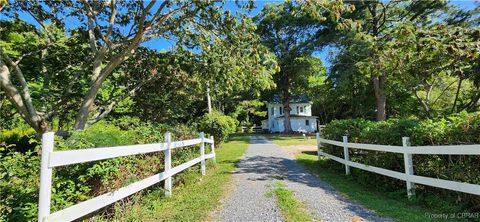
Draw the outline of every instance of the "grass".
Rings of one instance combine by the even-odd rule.
[[[429,197],[434,204],[430,204],[432,207],[426,207],[421,201],[411,200],[407,199],[404,191],[398,192],[389,192],[383,191],[377,187],[368,187],[356,181],[352,176],[348,176],[344,174],[343,167],[336,167],[335,163],[323,157],[319,162],[316,151],[305,151],[296,154],[296,160],[312,173],[331,185],[345,197],[350,200],[361,204],[367,208],[373,210],[381,216],[392,218],[396,221],[435,221],[439,220],[428,216],[438,216],[444,212],[455,211],[455,207],[438,197]],[[281,146],[296,145],[315,145],[315,138],[310,141],[302,140],[301,137],[285,137],[273,136],[269,138],[276,144]],[[451,221],[458,221],[458,219],[451,219]],[[441,221],[448,221],[446,218]]]
[[[273,197],[274,195],[277,200],[278,205],[284,218],[286,222],[305,221],[314,221],[314,219],[304,210],[304,206],[301,202],[297,201],[294,195],[293,191],[288,190],[282,182],[276,181],[273,185],[273,189],[266,196]]]
[[[307,135],[307,139],[306,139],[302,136],[295,135],[286,137],[287,136],[279,135],[266,135],[267,138],[271,140],[276,144],[282,146],[301,145],[316,145],[316,139],[315,135]]]
[[[406,199],[402,200],[393,198],[386,193],[376,192],[359,184],[351,177],[344,175],[337,171],[332,170],[327,165],[329,160],[325,159],[318,161],[318,158],[315,152],[304,152],[297,155],[297,161],[301,164],[305,166],[308,170],[316,175],[326,182],[333,186],[337,190],[342,193],[342,195],[363,205],[367,208],[373,210],[382,216],[390,217],[398,221],[425,221],[429,219],[424,216],[432,212],[419,207],[410,206],[412,203]]]
[[[207,176],[200,176],[199,169],[194,168],[179,175],[174,180],[180,178],[185,183],[178,185],[173,185],[172,198],[165,198],[161,187],[157,186],[148,193],[145,192],[132,198],[129,204],[118,204],[124,207],[117,206],[113,220],[120,221],[196,221],[207,220],[209,215],[217,206],[221,198],[228,190],[231,179],[231,172],[235,169],[235,165],[246,150],[248,146],[248,137],[233,137],[228,143],[221,144],[220,148],[216,149],[216,165],[211,162],[207,165]]]

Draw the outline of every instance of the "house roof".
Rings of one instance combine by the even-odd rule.
[[[290,96],[290,103],[310,103],[310,99],[305,95],[298,95],[294,94]],[[282,97],[280,95],[276,94],[276,96],[275,94],[271,103],[275,103],[280,104],[282,103]]]

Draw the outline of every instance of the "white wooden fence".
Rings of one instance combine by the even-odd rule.
[[[171,180],[172,176],[198,163],[201,163],[201,174],[205,175],[206,171],[205,162],[206,158],[215,160],[215,153],[213,136],[209,139],[205,138],[203,131],[200,135],[200,138],[181,141],[171,141],[171,133],[165,133],[165,142],[163,143],[124,146],[61,151],[53,151],[54,147],[54,132],[49,132],[42,135],[41,171],[40,180],[39,207],[38,219],[40,222],[49,221],[72,221],[95,211],[153,185],[161,181],[165,180],[165,195],[169,198],[172,194],[172,185]],[[50,213],[52,181],[52,172],[53,168],[68,165],[108,159],[125,156],[150,153],[164,151],[165,158],[164,165],[165,163],[164,171],[119,189],[115,191],[104,194],[53,213]],[[171,150],[177,148],[195,145],[200,143],[200,156],[187,162],[172,168],[171,165]],[[205,143],[211,143],[211,153],[205,155]]]
[[[419,155],[480,155],[480,145],[459,145],[437,146],[410,146],[409,139],[408,137],[402,137],[403,146],[378,145],[370,144],[348,143],[348,139],[345,135],[342,142],[338,141],[324,139],[320,137],[320,133],[317,133],[317,145],[318,157],[324,156],[345,165],[345,171],[348,176],[350,173],[350,167],[353,167],[390,177],[406,181],[407,193],[409,198],[415,194],[415,183],[431,186],[478,195],[480,195],[480,185],[427,177],[414,175],[414,164],[412,158],[412,154]],[[404,173],[350,161],[349,154],[349,148],[377,151],[400,153],[404,155],[405,172]],[[336,146],[343,147],[344,159],[324,152],[321,148],[321,143],[328,144]]]

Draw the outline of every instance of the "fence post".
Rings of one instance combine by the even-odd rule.
[[[319,161],[321,157],[321,153],[320,146],[321,146],[320,141],[320,132],[317,132],[316,134],[317,146],[317,151],[318,159]]]
[[[349,156],[349,152],[347,142],[348,144],[348,138],[347,136],[343,136],[343,140],[344,156],[345,161],[349,161],[350,160]],[[346,162],[345,164],[345,169],[346,175],[350,175],[350,167]]]
[[[211,142],[212,140],[211,147],[211,152],[213,155],[213,162],[216,163],[216,156],[215,152],[214,137],[212,136],[210,136]]]
[[[171,134],[170,132],[166,132],[164,135],[165,142],[167,146],[165,152],[165,165],[164,170],[165,168],[165,172],[168,176],[170,170],[171,170]],[[164,188],[165,190],[165,196],[167,197],[171,197],[172,193],[172,179],[169,175],[165,180]]]
[[[413,169],[413,163],[412,154],[407,153],[405,149],[404,154],[404,161],[406,178],[407,194],[409,199],[415,195],[415,184],[412,182],[410,182],[409,176],[414,174]],[[406,150],[410,145],[409,137],[402,137],[402,142],[404,148],[405,146]]]
[[[52,176],[52,168],[48,167],[50,155],[53,151],[54,147],[54,132],[43,133],[42,138],[41,165],[40,174],[40,183],[39,196],[38,217],[38,221],[43,222],[45,217],[50,214],[51,198]]]
[[[205,157],[205,137],[204,132],[201,132],[200,135],[201,143],[200,147],[201,163],[201,172],[202,176],[206,174]]]

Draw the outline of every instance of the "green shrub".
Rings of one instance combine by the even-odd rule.
[[[83,131],[77,131],[72,134],[66,141],[69,147],[67,149],[89,148],[100,147],[114,146],[129,145],[136,143],[136,134],[131,131],[123,131],[118,127],[113,125],[106,122],[99,122],[94,125]]]
[[[222,113],[217,111],[213,111],[212,113],[204,115],[204,117],[200,120],[198,128],[200,132],[201,131],[205,132],[206,134],[214,136],[214,139],[216,143],[224,142],[228,137],[228,135],[235,132],[236,126],[236,120],[229,116],[227,116]]]
[[[174,126],[158,123],[143,122],[143,121],[136,117],[131,117],[125,116],[118,119],[113,120],[110,122],[121,129],[121,130],[134,132],[136,136],[137,142],[142,143],[154,143],[161,142],[165,139],[163,137],[165,132],[172,132],[172,140],[182,140],[191,139],[194,137],[198,137],[198,133],[196,131],[193,126],[185,124],[178,124]]]
[[[0,221],[27,221],[36,220],[37,214],[38,189],[40,161],[38,156],[33,151],[27,151],[26,153],[12,152],[0,158]]]
[[[117,158],[55,168],[53,176],[52,203],[52,211],[56,211],[93,197],[119,188],[162,171],[164,166],[163,155],[158,153]],[[0,157],[0,221],[36,221],[37,211],[40,160],[37,145],[36,149],[23,153],[11,151]],[[183,125],[172,127],[160,124],[141,123],[131,124],[136,121],[132,119],[112,123],[103,121],[96,124],[83,131],[73,132],[69,139],[55,138],[55,150],[84,149],[98,147],[106,147],[144,143],[163,142],[163,135],[167,130],[172,132],[173,138],[177,140],[191,138],[199,136],[190,127]],[[173,153],[172,160],[175,165],[182,163],[199,155],[199,148],[189,148],[177,149]],[[182,183],[179,176],[174,182]]]
[[[360,143],[392,145],[402,145],[402,136],[410,137],[411,146],[467,144],[480,144],[480,112],[474,113],[467,113],[463,112],[444,118],[433,120],[403,119],[391,119],[381,122],[377,122],[360,119],[336,120],[328,124],[322,131],[322,138],[342,141],[342,136],[347,135],[349,142]],[[480,162],[476,156],[453,155],[413,155],[415,175],[465,182],[476,184],[480,184]],[[349,149],[352,161],[397,171],[404,172],[403,154],[353,149]],[[354,169],[352,175],[361,183],[373,186],[383,184],[377,188],[393,191],[406,189],[403,181],[360,170]],[[479,206],[480,202],[480,197],[426,186],[418,185],[417,192],[441,194],[453,200],[461,200],[465,207]],[[343,148],[335,146],[325,145],[323,150],[337,156],[343,157]]]
[[[2,130],[0,133],[0,152],[5,153],[9,151],[15,151],[24,153],[28,151],[32,151],[37,144],[36,144],[34,139],[36,135],[35,129],[31,128],[16,128],[8,130]]]

